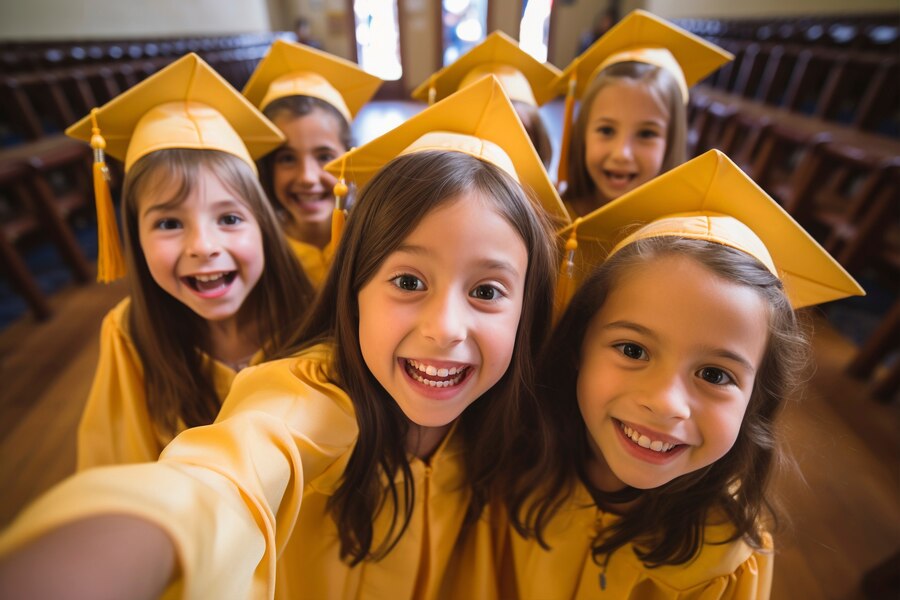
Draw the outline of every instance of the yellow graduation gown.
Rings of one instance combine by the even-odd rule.
[[[0,538],[0,555],[29,541],[53,527],[82,517],[110,512],[138,516],[160,525],[174,541],[181,566],[181,577],[168,592],[171,597],[204,598],[344,598],[490,598],[495,591],[494,551],[486,514],[462,540],[460,529],[468,498],[460,451],[461,437],[451,431],[428,465],[413,459],[416,499],[409,528],[386,559],[349,568],[339,560],[335,526],[325,509],[325,502],[338,484],[355,444],[358,430],[352,402],[334,383],[329,371],[330,346],[316,346],[294,357],[249,368],[239,374],[215,424],[186,430],[165,449],[158,462],[91,469],[72,476],[26,509]],[[383,511],[375,520],[376,538],[386,527],[388,517]]]
[[[334,251],[334,247],[331,242],[323,249],[286,235],[289,245],[302,266],[307,276],[314,287],[319,288],[326,277],[329,268],[333,258]]]
[[[722,544],[705,543],[694,560],[682,565],[647,568],[637,557],[631,545],[624,546],[612,555],[605,569],[595,563],[590,552],[592,540],[600,529],[610,526],[619,517],[598,510],[586,488],[579,485],[573,497],[548,526],[545,539],[552,549],[546,552],[535,540],[525,540],[512,532],[510,543],[513,562],[513,583],[506,595],[523,599],[546,600],[577,600],[593,598],[648,600],[764,600],[769,598],[773,569],[771,538],[766,534],[767,549],[755,550],[740,540]],[[732,529],[725,524],[708,526],[705,531],[706,542],[725,540]],[[606,587],[601,592],[600,573],[604,571]]]
[[[131,301],[127,297],[110,311],[103,320],[100,336],[100,355],[92,386],[79,424],[77,440],[77,470],[103,465],[155,461],[162,450],[175,436],[158,430],[152,422],[147,406],[143,365],[132,340],[128,320]],[[224,400],[237,373],[230,367],[207,356],[206,361],[212,361],[213,380],[220,403]],[[251,359],[250,365],[261,363],[264,354],[260,350]],[[187,428],[179,419],[177,433]]]

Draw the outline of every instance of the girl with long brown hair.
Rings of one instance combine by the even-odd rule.
[[[196,56],[189,55],[140,85],[119,96],[71,129],[72,136],[91,138],[98,131],[110,138],[109,153],[125,159],[126,172],[122,200],[125,258],[131,294],[107,315],[102,323],[99,362],[78,432],[77,468],[156,460],[164,446],[186,428],[212,423],[238,371],[271,355],[290,331],[298,326],[312,300],[312,288],[291,254],[259,184],[252,156],[279,144],[280,134]],[[185,91],[185,81],[205,77],[209,80]],[[253,150],[248,149],[241,136],[255,136]],[[150,106],[143,103],[147,96],[155,97]],[[116,239],[105,238],[106,244],[118,244]]]
[[[556,84],[557,92],[568,94],[558,181],[565,202],[573,217],[583,216],[686,161],[688,88],[732,58],[729,53],[645,11],[637,10],[629,14],[574,60],[563,72]],[[580,98],[579,113],[573,125],[570,115],[576,96]]]
[[[136,577],[152,592],[171,579],[187,597],[273,596],[288,598],[397,598],[482,597],[497,590],[492,513],[484,508],[501,494],[512,461],[511,433],[518,428],[518,415],[535,401],[530,362],[549,327],[556,263],[546,210],[564,220],[564,210],[511,105],[496,80],[488,78],[431,107],[388,134],[346,155],[346,173],[362,186],[324,287],[305,325],[288,344],[287,356],[239,375],[215,425],[188,430],[167,447],[158,463],[82,473],[33,506],[0,540],[2,554],[62,525],[0,565],[0,585],[20,577],[37,586],[31,561],[75,531],[82,539],[96,540],[106,524],[117,527],[109,558],[90,553],[91,564],[103,564],[105,586],[136,597]],[[81,555],[64,557],[71,566]]]
[[[524,598],[768,599],[772,570],[772,541],[766,529],[775,510],[766,485],[782,459],[777,433],[777,416],[797,388],[809,346],[798,308],[863,293],[855,281],[774,202],[722,154],[712,150],[602,208],[575,225],[575,237],[603,260],[578,289],[551,337],[538,364],[540,418],[552,431],[555,441],[546,457],[534,457],[520,482],[521,490],[539,490],[512,503],[518,534],[512,536],[515,593]],[[522,461],[532,458],[524,439]]]

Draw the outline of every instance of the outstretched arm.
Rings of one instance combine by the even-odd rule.
[[[145,599],[158,598],[172,579],[176,568],[174,543],[162,529],[144,519],[122,515],[104,515],[70,523],[48,533],[0,561],[0,596],[24,600],[50,598],[65,600],[130,598]]]

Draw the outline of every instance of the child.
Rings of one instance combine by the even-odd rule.
[[[568,66],[555,84],[556,92],[567,93],[558,184],[572,216],[582,216],[684,162],[686,149],[688,86],[693,85],[733,58],[729,53],[645,11],[634,10]],[[575,96],[581,97],[578,119],[570,126]]]
[[[190,54],[105,105],[68,129],[69,135],[87,141],[105,134],[110,154],[125,161],[123,208],[124,236],[131,294],[103,319],[99,365],[78,431],[78,469],[107,464],[154,461],[168,442],[185,428],[212,423],[238,370],[260,362],[280,344],[286,328],[296,327],[312,299],[312,286],[296,266],[258,182],[253,158],[280,143],[281,135],[261,115],[196,55]],[[117,232],[101,239],[101,268],[110,249],[118,249]]]
[[[304,598],[360,597],[385,598],[483,597],[496,583],[482,509],[508,473],[508,431],[516,427],[516,414],[533,398],[529,362],[549,323],[555,264],[546,218],[522,190],[536,190],[545,209],[558,216],[565,213],[511,106],[492,76],[429,108],[395,130],[346,155],[347,173],[363,188],[316,306],[293,342],[294,356],[248,370],[238,377],[215,425],[186,431],[166,449],[158,463],[90,470],[72,478],[27,511],[0,540],[0,555],[62,526],[0,564],[0,587],[16,589],[11,578],[31,578],[29,584],[47,584],[39,558],[48,557],[74,532],[85,545],[107,534],[117,538],[89,553],[81,550],[54,560],[71,568],[78,581],[62,588],[92,584],[81,580],[83,557],[89,572],[103,565],[101,580],[113,596],[155,591],[172,575],[175,552],[180,559],[176,588],[186,597],[244,597],[253,595]],[[59,590],[41,592],[56,598]]]
[[[264,189],[282,217],[282,223],[290,244],[311,280],[318,287],[324,279],[333,254],[331,242],[332,214],[336,207],[334,190],[337,179],[323,169],[324,165],[344,154],[352,146],[350,122],[383,82],[350,62],[315,49],[282,40],[276,40],[245,86],[244,95],[268,117],[285,135],[286,143],[260,161],[260,178]]]
[[[538,367],[539,391],[546,404],[541,416],[556,435],[557,450],[528,474],[521,486],[540,490],[535,504],[512,504],[513,515],[524,506],[553,516],[535,539],[512,538],[515,585],[522,598],[768,598],[772,569],[771,540],[762,523],[771,504],[765,489],[779,456],[774,420],[800,377],[808,344],[795,309],[863,293],[855,281],[776,204],[719,151],[710,151],[607,205],[577,224],[578,245],[604,260],[578,290],[553,333]]]
[[[555,91],[551,86],[560,75],[559,69],[548,63],[541,63],[519,48],[517,42],[502,32],[495,31],[452,64],[433,74],[411,94],[414,99],[426,101],[430,104],[490,74],[496,75],[510,98],[545,168],[549,168],[553,154],[552,144],[538,109],[543,104],[555,96]]]

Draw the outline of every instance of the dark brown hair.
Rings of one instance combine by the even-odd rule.
[[[580,480],[589,488],[600,509],[616,511],[615,505],[627,499],[633,502],[621,519],[594,540],[593,555],[597,562],[629,543],[634,543],[637,556],[649,566],[685,563],[695,556],[704,542],[704,527],[710,519],[722,515],[736,528],[732,537],[719,543],[741,538],[755,548],[762,547],[760,520],[767,516],[777,520],[776,510],[765,490],[775,468],[787,464],[776,437],[775,419],[786,401],[796,389],[808,357],[808,339],[804,327],[785,294],[781,282],[758,261],[744,253],[716,243],[672,237],[641,239],[620,250],[590,275],[573,298],[542,353],[538,366],[539,394],[543,403],[543,417],[552,422],[555,441],[552,454],[556,463],[543,473],[532,471],[527,478],[541,490],[531,511],[540,518],[537,526],[529,529],[520,524],[520,530],[535,535]],[[659,487],[646,490],[627,488],[624,492],[608,493],[592,488],[585,474],[590,454],[588,435],[577,402],[576,386],[584,332],[614,286],[629,269],[667,255],[689,256],[727,281],[754,288],[767,303],[769,316],[767,345],[737,439],[727,454],[711,465],[679,477]]]
[[[179,418],[189,427],[212,423],[220,408],[210,365],[205,363],[202,353],[211,351],[207,322],[161,288],[151,276],[139,238],[138,198],[152,193],[163,177],[178,184],[173,201],[181,202],[192,192],[201,169],[209,169],[251,210],[261,229],[265,264],[261,277],[239,310],[238,319],[241,324],[255,323],[261,346],[267,356],[275,352],[288,333],[297,329],[312,301],[313,288],[283,238],[275,216],[260,187],[255,174],[243,160],[224,152],[192,149],[164,149],[144,156],[131,167],[124,181],[123,198],[124,245],[132,300],[129,321],[133,341],[143,364],[148,410],[155,425],[163,432],[175,435]]]
[[[629,61],[614,64],[603,70],[593,79],[580,103],[579,113],[573,125],[570,144],[567,187],[563,195],[564,200],[596,197],[597,188],[588,172],[585,159],[587,127],[591,108],[596,97],[602,89],[613,83],[630,80],[644,85],[658,103],[669,115],[665,153],[659,175],[683,163],[686,158],[687,112],[680,88],[674,76],[665,69],[645,63]]]
[[[517,112],[525,113],[528,117],[527,121],[523,119],[523,124],[528,135],[535,149],[545,168],[549,168],[552,159],[553,149],[547,129],[544,123],[539,110],[536,106],[524,102],[512,100],[512,102]]]
[[[334,366],[338,382],[354,403],[359,430],[358,440],[336,493],[329,499],[328,508],[337,524],[341,543],[341,557],[353,564],[382,557],[395,545],[408,523],[414,500],[414,486],[405,444],[409,421],[368,369],[360,351],[358,293],[387,259],[427,214],[466,193],[475,193],[519,233],[529,253],[522,309],[510,366],[498,382],[460,415],[458,427],[464,441],[464,465],[472,493],[467,522],[473,521],[496,491],[511,459],[509,439],[517,429],[520,406],[534,400],[530,360],[548,332],[552,306],[555,263],[547,218],[516,182],[495,166],[459,152],[429,151],[400,156],[384,167],[362,191],[352,211],[325,284],[303,328],[293,340],[292,351],[332,339],[336,344]],[[378,511],[393,505],[393,524],[384,539],[375,544],[372,523]],[[398,471],[404,483],[383,488],[382,476],[393,482]]]
[[[273,122],[283,116],[298,118],[308,115],[317,110],[321,111],[330,116],[336,121],[338,138],[346,152],[354,145],[350,126],[343,114],[328,102],[311,96],[295,95],[276,99],[266,106],[262,113]],[[257,161],[259,172],[259,178],[266,195],[277,214],[282,215],[284,210],[278,201],[274,188],[274,165],[278,152],[277,148]]]

